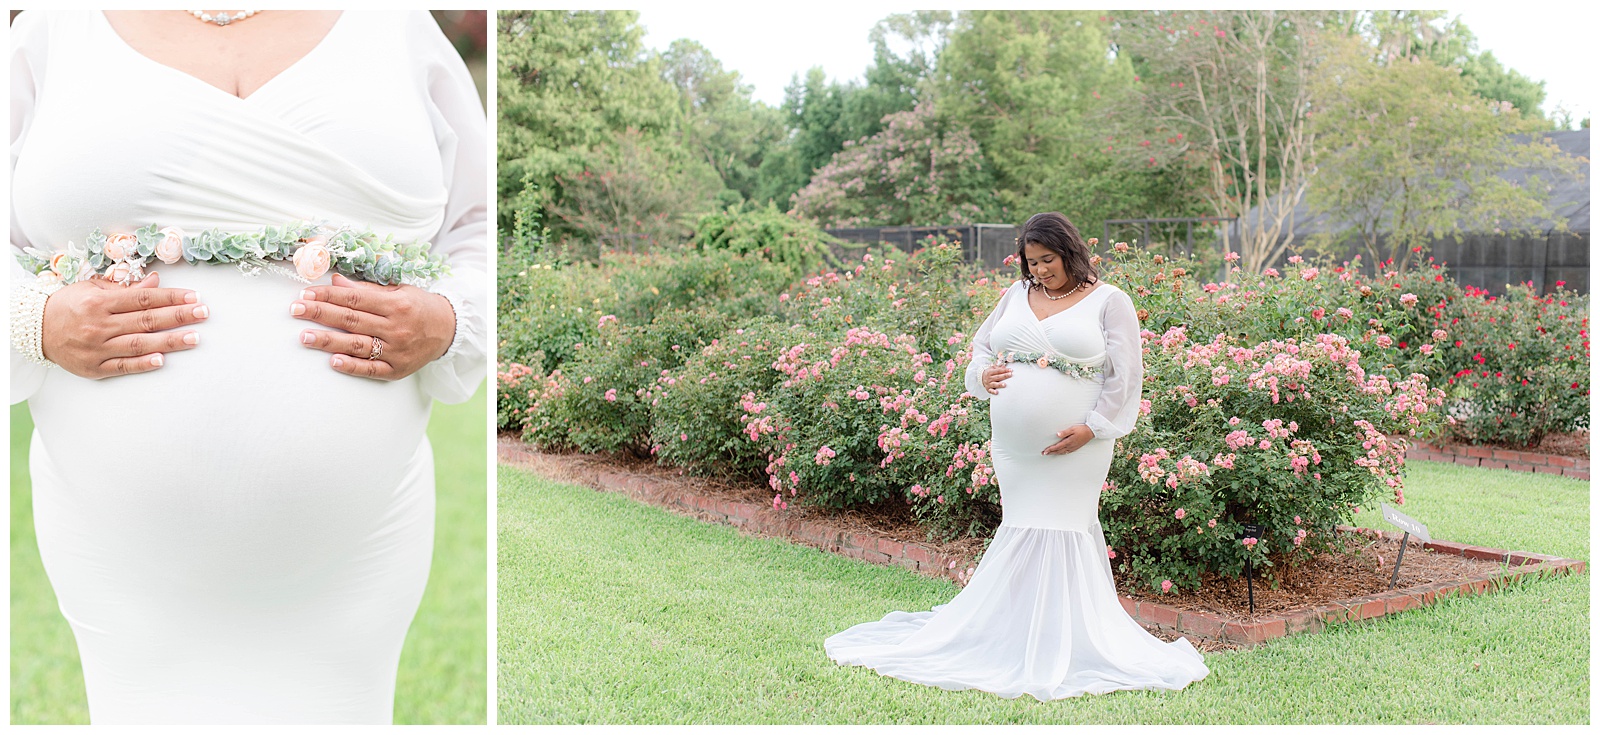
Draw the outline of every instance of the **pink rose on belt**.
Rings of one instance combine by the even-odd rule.
[[[49,269],[58,275],[64,275],[62,271],[64,264],[70,256],[66,253],[62,252],[54,255],[51,259]]]
[[[155,246],[155,256],[165,263],[170,264],[178,262],[182,258],[183,250],[183,240],[185,233],[179,227],[169,227],[159,230],[164,238]]]
[[[1036,365],[1042,368],[1049,368],[1049,361],[1047,357],[1041,356],[1035,361]]]
[[[294,254],[293,261],[299,275],[308,280],[314,280],[322,276],[329,270],[331,263],[331,255],[326,243],[326,239],[319,236],[308,239]]]
[[[104,255],[111,260],[118,261],[127,259],[130,250],[138,242],[133,236],[125,233],[112,234],[108,239],[103,249]]]

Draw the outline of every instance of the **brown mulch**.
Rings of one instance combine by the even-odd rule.
[[[1387,591],[1399,547],[1398,540],[1374,540],[1361,535],[1347,533],[1340,536],[1345,553],[1321,553],[1299,566],[1268,569],[1265,573],[1279,575],[1277,580],[1266,578],[1259,569],[1254,582],[1255,616],[1271,615]],[[1181,610],[1204,612],[1243,622],[1251,621],[1247,581],[1206,574],[1197,591],[1176,588],[1165,594],[1151,590],[1130,577],[1118,580],[1119,593],[1134,599],[1149,600]],[[1425,550],[1416,539],[1412,540],[1401,563],[1397,589],[1494,573],[1502,566],[1497,562],[1473,559]]]
[[[1441,439],[1434,442],[1441,448],[1464,448],[1470,446],[1481,446],[1586,459],[1590,458],[1590,447],[1591,435],[1589,430],[1580,430],[1572,433],[1550,434],[1545,436],[1537,447],[1489,444],[1485,445],[1473,445],[1453,443]]]
[[[1590,432],[1586,430],[1571,433],[1547,435],[1538,447],[1538,451],[1548,454],[1585,458],[1590,458]]]
[[[1341,533],[1344,554],[1320,554],[1297,567],[1258,570],[1254,584],[1255,618],[1387,591],[1399,541]],[[697,476],[635,457],[571,454],[536,454],[525,466],[543,476],[592,487],[600,471],[618,471],[646,477],[709,497],[736,502],[771,504],[771,491],[748,482]],[[794,503],[787,512],[797,519],[825,522],[843,531],[872,534],[897,541],[923,544],[944,555],[972,559],[981,553],[985,540],[971,538],[942,543],[932,541],[916,523],[909,506],[888,506],[840,512]],[[1243,622],[1252,620],[1245,581],[1207,574],[1196,592],[1177,588],[1166,594],[1148,589],[1132,578],[1118,579],[1118,592],[1133,599],[1154,601],[1181,610],[1204,612]],[[1423,549],[1417,539],[1412,539],[1402,563],[1397,589],[1486,574],[1500,569],[1499,563],[1437,553]],[[1155,628],[1147,629],[1168,642],[1185,636],[1202,651],[1234,650],[1237,645],[1187,636]],[[1276,574],[1276,580],[1262,575]]]

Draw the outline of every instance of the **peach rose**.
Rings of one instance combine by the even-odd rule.
[[[165,237],[156,245],[155,254],[162,262],[169,264],[175,263],[182,259],[184,231],[176,227],[167,227],[159,231]]]
[[[115,261],[126,260],[130,252],[136,247],[137,241],[134,236],[124,233],[118,233],[110,236],[104,246],[103,252],[106,257]]]
[[[329,270],[331,263],[331,255],[324,238],[317,237],[308,240],[294,253],[293,260],[296,270],[301,277],[311,281],[319,278]]]
[[[106,277],[111,280],[119,282],[124,282],[129,279],[131,272],[129,266],[122,264],[118,264],[107,272]]]
[[[54,255],[51,259],[49,269],[58,275],[63,275],[62,271],[68,258],[70,257],[68,253],[61,252]]]
[[[1037,365],[1042,368],[1049,368],[1049,361],[1047,357],[1041,357],[1036,360]]]

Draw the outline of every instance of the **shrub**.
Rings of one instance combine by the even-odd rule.
[[[799,335],[805,339],[784,349],[772,365],[784,378],[765,398],[749,395],[747,433],[771,456],[767,469],[769,484],[778,494],[774,504],[783,505],[783,495],[803,497],[806,502],[836,508],[879,503],[901,497],[891,475],[883,471],[884,452],[877,444],[878,433],[887,427],[886,416],[908,399],[916,385],[914,378],[933,358],[918,350],[909,334],[892,335],[863,327],[854,327],[838,337],[812,331]]]
[[[645,326],[625,326],[613,314],[600,317],[596,342],[583,346],[568,364],[545,378],[530,408],[526,440],[547,448],[573,448],[585,452],[630,452],[638,456],[649,456],[650,409],[646,396],[657,374],[677,367],[730,325],[727,317],[712,309],[665,312]]]
[[[676,370],[662,370],[648,394],[652,414],[651,429],[652,452],[661,463],[688,468],[695,473],[747,478],[758,478],[767,463],[766,450],[745,435],[745,420],[753,408],[755,395],[765,396],[783,376],[772,367],[776,357],[802,328],[766,320],[749,323],[711,342]]]
[[[701,251],[725,251],[739,255],[754,256],[770,262],[786,265],[793,276],[812,271],[831,259],[828,246],[837,241],[815,225],[779,211],[770,201],[765,207],[730,207],[723,211],[704,216],[698,221],[690,245]]]
[[[1504,296],[1496,297],[1470,287],[1437,316],[1440,326],[1455,332],[1455,340],[1445,345],[1442,362],[1452,389],[1450,412],[1455,421],[1446,431],[1451,438],[1469,443],[1537,447],[1547,434],[1587,428],[1590,404],[1590,365],[1588,323],[1589,297],[1564,288],[1562,283],[1551,294],[1540,296],[1527,284],[1510,287]]]
[[[538,373],[537,368],[513,362],[509,364],[497,361],[496,382],[496,391],[497,427],[502,431],[512,431],[521,434],[527,419],[526,412],[533,402],[529,377]]]
[[[618,256],[601,272],[615,298],[614,314],[625,324],[643,324],[666,312],[708,307],[740,319],[772,313],[776,307],[772,296],[786,287],[793,278],[786,266],[725,251],[688,252],[680,255]]]
[[[561,266],[535,260],[512,263],[502,260],[501,264],[497,320],[500,358],[537,367],[542,371],[558,368],[576,354],[576,345],[594,341],[598,317],[608,311],[614,301],[596,269],[588,266]]]

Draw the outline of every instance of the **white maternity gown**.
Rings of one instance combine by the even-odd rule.
[[[1025,694],[1047,700],[1126,689],[1179,689],[1209,674],[1199,653],[1184,638],[1170,644],[1153,637],[1128,615],[1118,601],[1098,514],[1098,499],[1112,459],[1116,438],[1130,432],[1137,418],[1143,370],[1138,322],[1130,297],[1104,282],[1078,303],[1041,321],[1027,304],[1027,290],[1020,281],[1008,289],[976,335],[966,381],[970,394],[991,401],[992,455],[1002,500],[1003,521],[968,585],[954,599],[925,613],[896,612],[829,637],[824,645],[828,655],[840,664],[867,666],[884,675],[948,689],[981,689],[1010,699]],[[1028,362],[1012,363],[1012,375],[992,398],[981,384],[981,372],[1003,353],[1049,354],[1104,371],[1095,378],[1076,377]],[[1056,431],[1086,423],[1097,436],[1075,452],[1046,456],[1040,452],[1058,441]]]
[[[43,565],[77,641],[93,723],[389,723],[400,650],[428,579],[434,524],[434,469],[425,433],[431,401],[464,402],[485,376],[487,249],[486,122],[467,68],[426,12],[345,11],[315,50],[243,100],[141,55],[123,41],[100,12],[27,12],[11,28],[11,246],[61,250],[96,229],[123,233],[148,224],[245,232],[301,220],[346,225],[434,243],[454,272],[431,288],[452,301],[459,327],[450,353],[403,380],[383,382],[339,374],[329,367],[329,354],[300,345],[301,330],[328,328],[290,317],[290,305],[305,285],[275,273],[248,277],[231,265],[154,264],[163,287],[192,288],[210,309],[197,349],[169,354],[164,367],[144,374],[88,380],[11,355],[11,402],[28,401],[36,424],[30,451],[35,526]],[[33,278],[13,263],[11,278]]]

